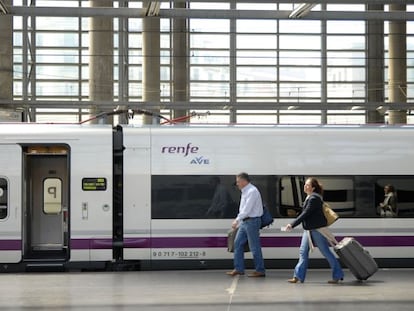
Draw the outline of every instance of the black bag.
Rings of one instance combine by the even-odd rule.
[[[267,227],[271,225],[274,221],[273,217],[270,212],[268,208],[265,206],[263,206],[263,215],[261,217],[261,229],[265,227]]]
[[[234,244],[235,238],[237,234],[238,230],[238,228],[234,229],[232,229],[228,231],[227,242],[227,248],[228,252],[234,252]],[[244,252],[248,252],[250,251],[249,246],[247,241],[246,244],[244,246]]]

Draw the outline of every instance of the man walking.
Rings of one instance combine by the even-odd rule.
[[[231,276],[243,275],[245,270],[244,261],[244,247],[245,243],[249,242],[249,247],[253,255],[255,267],[255,271],[247,276],[252,277],[265,277],[265,270],[260,241],[260,237],[261,217],[263,213],[263,208],[262,199],[259,191],[255,186],[250,183],[250,176],[246,173],[239,173],[236,178],[236,183],[241,192],[241,197],[240,201],[239,212],[232,224],[233,229],[239,228],[234,243],[234,270],[226,273]]]

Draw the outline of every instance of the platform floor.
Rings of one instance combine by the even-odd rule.
[[[229,277],[221,270],[187,271],[160,271],[126,272],[36,273],[0,274],[0,310],[83,310],[87,311],[98,310],[137,310],[144,311],[175,310],[192,311],[303,310],[367,311],[394,310],[414,310],[414,269],[396,269],[390,270],[382,269],[369,280],[361,283],[354,280],[350,272],[345,270],[346,277],[343,283],[336,285],[327,284],[330,274],[329,270],[309,270],[307,282],[303,284],[290,284],[285,281],[291,276],[292,270],[267,270],[267,278],[250,278],[246,276]]]

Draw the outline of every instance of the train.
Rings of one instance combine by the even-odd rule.
[[[261,230],[261,241],[267,268],[291,268],[297,259],[302,229],[298,228],[288,233],[280,229],[300,213],[304,198],[303,183],[307,176],[317,177],[324,186],[324,200],[341,216],[330,229],[339,238],[353,236],[364,245],[382,267],[414,267],[414,126],[360,125],[350,126],[320,125],[215,125],[156,125],[150,126],[122,125],[3,123],[0,127],[0,271],[73,270],[99,270],[202,269],[232,267],[232,254],[227,251],[227,233],[238,210],[240,192],[235,185],[235,175],[246,171],[260,191],[264,202],[275,219],[273,225]],[[386,218],[379,216],[377,207],[384,197],[383,187],[390,183],[396,188],[398,217]],[[311,256],[311,266],[323,266],[325,261],[316,250]],[[219,198],[218,191],[225,194],[226,202]],[[251,253],[246,253],[246,260],[251,263]]]

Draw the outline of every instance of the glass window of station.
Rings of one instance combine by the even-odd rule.
[[[296,109],[296,104],[316,104],[325,103],[327,124],[364,124],[366,112],[363,106],[369,93],[367,78],[367,25],[366,21],[315,20],[293,19],[295,20],[189,18],[187,26],[188,88],[190,105],[200,117],[190,119],[192,123],[227,123],[321,124],[323,110]],[[28,20],[21,16],[13,16],[13,92],[14,99],[22,99],[29,94],[34,100],[60,102],[89,100],[89,86],[90,64],[93,56],[89,54],[89,41],[92,35],[90,17],[73,17],[31,16]],[[143,101],[143,18],[117,18],[113,19],[114,37],[113,59],[114,63],[114,101]],[[173,62],[172,29],[173,19],[160,17],[160,28],[160,101],[166,106],[173,101]],[[252,1],[233,1],[204,2],[188,0],[188,9],[205,10],[208,17],[212,8],[226,10],[248,10],[291,11],[299,3],[263,3]],[[37,122],[55,121],[76,122],[89,117],[90,111],[86,108],[66,108],[53,107],[32,109],[32,114]],[[414,21],[407,21],[407,102],[414,101]],[[380,89],[388,97],[388,21],[384,25],[384,82],[374,90]],[[315,5],[312,11],[367,11],[366,5]],[[36,1],[36,4],[60,7],[89,7],[89,0]],[[143,1],[113,1],[113,7],[143,8]],[[222,109],[197,110],[197,102],[222,103]],[[355,104],[356,109],[338,110],[328,106],[346,102]],[[174,1],[160,3],[162,9],[174,9]],[[24,72],[33,72],[37,72],[27,85]],[[251,104],[251,109],[245,110],[237,108],[237,103]],[[167,108],[160,112],[168,117],[172,115],[172,110]],[[23,0],[14,0],[14,6],[25,5]],[[408,123],[413,123],[412,110],[408,114]],[[407,12],[413,12],[414,5],[407,5]],[[131,122],[142,122],[141,117],[137,116]],[[277,109],[277,104],[283,104],[289,108]]]

